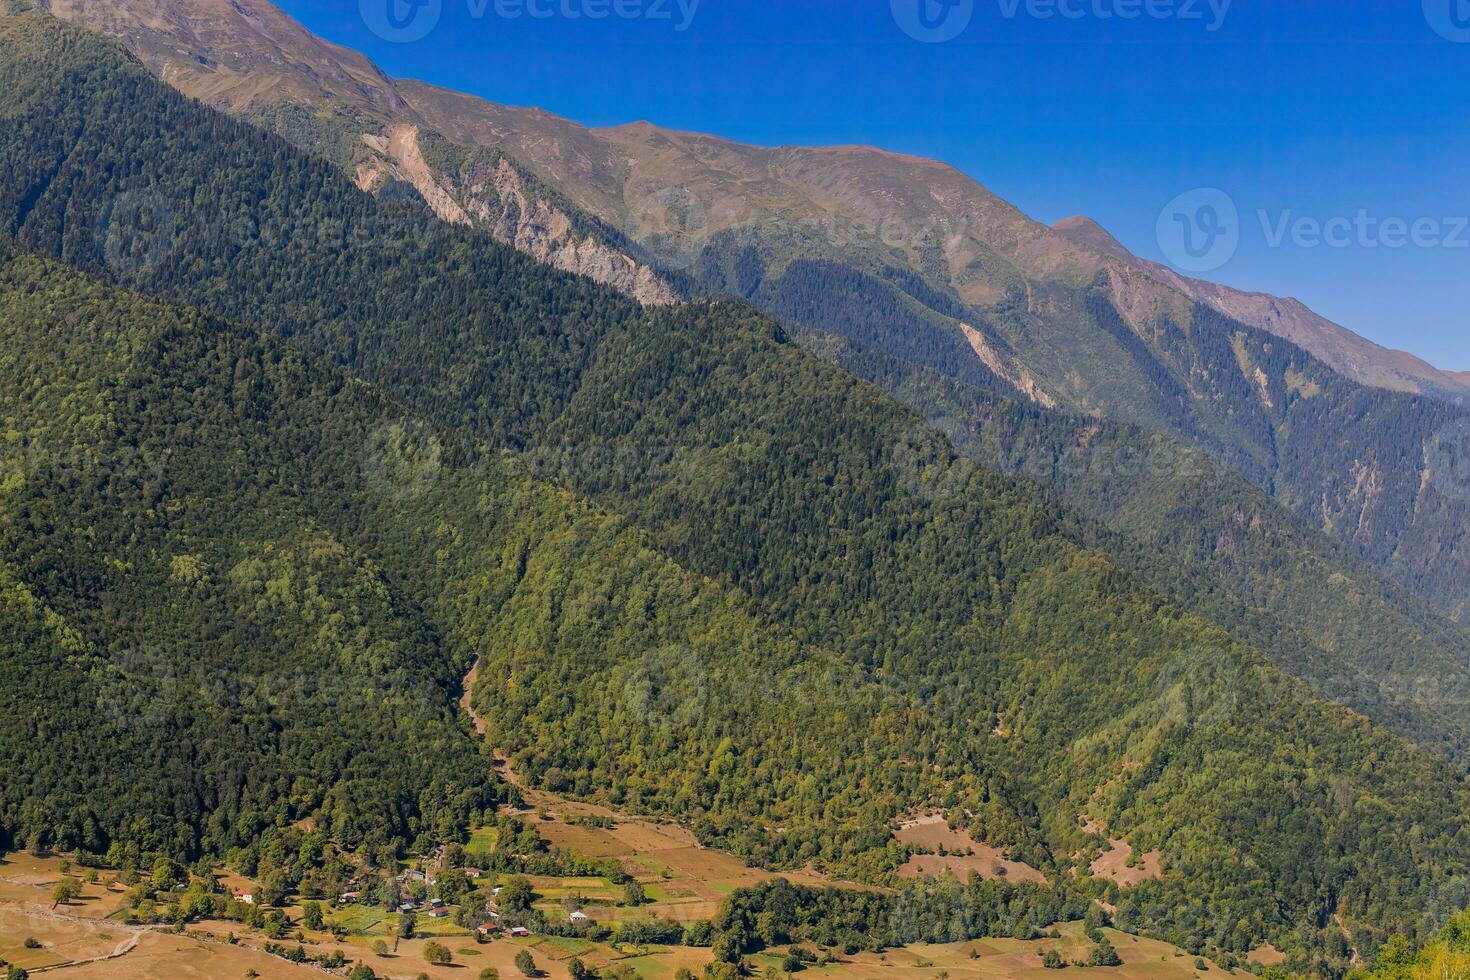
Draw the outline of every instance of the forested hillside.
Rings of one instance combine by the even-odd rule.
[[[1103,416],[1204,449],[1451,618],[1463,619],[1470,565],[1464,530],[1470,520],[1470,489],[1460,468],[1445,458],[1438,444],[1465,437],[1470,418],[1462,407],[1429,398],[1364,386],[1344,378],[1291,342],[1230,319],[1210,306],[1187,304],[1147,330],[1138,328],[1115,306],[1117,281],[1104,277],[1072,285],[1047,284],[1046,316],[1027,310],[1019,300],[986,311],[967,307],[949,292],[898,272],[880,256],[862,264],[798,259],[778,263],[749,236],[714,239],[705,277],[728,284],[730,276],[709,272],[739,261],[750,267],[739,293],[801,330],[840,335],[867,351],[895,357],[969,385],[1012,391],[1044,406]],[[1000,370],[998,379],[977,379],[975,362],[965,366],[966,328]],[[1054,382],[1076,367],[1067,389]]]
[[[55,481],[21,482],[69,540],[109,530],[114,553],[14,545],[21,583],[97,637],[182,629],[157,600],[180,581],[248,607],[284,651],[353,628],[334,669],[355,676],[363,650],[404,650],[436,713],[454,697],[454,673],[483,658],[476,703],[497,741],[533,780],[673,815],[757,861],[878,876],[897,862],[888,834],[896,818],[939,806],[977,835],[1057,877],[1086,869],[1106,833],[1163,853],[1164,875],[1112,896],[1137,929],[1241,951],[1268,937],[1328,970],[1349,958],[1340,919],[1366,949],[1385,928],[1422,932],[1464,884],[1465,782],[1450,766],[1311,694],[1222,630],[1186,613],[1068,534],[1073,519],[1037,502],[1030,487],[961,461],[942,436],[879,390],[789,344],[775,323],[743,307],[704,304],[645,311],[607,289],[544,268],[481,236],[360,193],[327,164],[175,95],[110,45],[31,13],[1,20],[0,155],[6,170],[0,225],[27,247],[297,342],[289,348],[234,333],[215,357],[204,329],[157,337],[107,332],[49,368],[54,384],[111,391],[106,410],[76,415],[112,446],[147,445],[160,414],[170,425],[157,445],[201,446],[188,480],[110,519],[108,497],[79,486],[73,500],[49,501]],[[43,333],[58,324],[44,270],[17,276],[15,329]],[[356,833],[425,830],[402,808],[374,817],[330,816]],[[353,409],[360,386],[333,369],[367,380],[410,408]],[[471,766],[459,734],[418,727],[426,746]],[[452,834],[476,781],[466,775],[433,826]],[[436,770],[416,762],[394,772],[435,802]],[[304,367],[261,389],[275,363]],[[308,582],[325,598],[293,602]]]
[[[1444,449],[1466,438],[1470,417],[1446,402],[1465,403],[1466,379],[1369,343],[1294,302],[1187,279],[1136,257],[1089,220],[1042,226],[952,166],[866,147],[762,148],[641,123],[593,130],[541,110],[511,107],[384,74],[362,55],[320,41],[267,0],[176,0],[160,8],[151,0],[113,0],[104,7],[75,0],[46,0],[58,15],[126,40],[159,78],[329,157],[359,182],[389,199],[419,193],[451,221],[477,221],[547,262],[627,285],[629,268],[604,261],[606,249],[677,266],[704,287],[748,299],[771,313],[977,385],[994,372],[1006,389],[1042,403],[1163,433],[1214,454],[1304,518],[1452,618],[1463,619],[1470,575],[1470,484]],[[643,280],[631,293],[659,303],[687,280],[664,267],[658,288]],[[425,165],[412,177],[393,147],[422,149]],[[540,233],[553,225],[573,231],[549,245]]]
[[[0,566],[6,622],[0,703],[10,724],[0,746],[0,845],[162,852],[185,859],[248,845],[264,830],[306,819],[347,847],[403,846],[456,834],[503,798],[456,708],[456,660],[413,600],[390,587],[383,568],[347,537],[336,506],[305,491],[338,485],[353,463],[333,435],[363,427],[389,408],[362,386],[306,366],[295,351],[267,348],[199,314],[178,311],[53,270],[0,245],[0,412],[4,419],[3,483],[0,487]]]
[[[830,334],[805,333],[804,343],[859,376],[875,382],[925,417],[961,451],[981,463],[1033,482],[1081,516],[1074,533],[1132,569],[1157,589],[1271,654],[1274,661],[1308,682],[1319,693],[1463,762],[1470,733],[1470,639],[1463,629],[1211,457],[1174,440],[1125,425],[1028,404]]]

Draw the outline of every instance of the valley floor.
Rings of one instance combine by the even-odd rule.
[[[322,968],[294,963],[264,952],[265,937],[237,922],[204,920],[181,931],[125,923],[124,888],[110,871],[83,885],[78,900],[51,908],[52,887],[67,873],[62,857],[15,853],[0,860],[0,958],[37,974],[67,978],[238,977],[252,975],[273,980],[324,976]],[[553,913],[567,897],[577,896],[606,924],[657,917],[686,923],[711,918],[729,892],[775,877],[723,852],[702,847],[685,828],[663,821],[623,813],[526,787],[503,759],[497,761],[501,775],[520,788],[527,806],[517,814],[554,848],[593,858],[612,858],[647,890],[648,903],[633,909],[618,903],[622,889],[606,879],[531,877],[540,908]],[[301,944],[309,955],[325,955],[340,948],[351,963],[367,963],[379,976],[465,979],[493,967],[504,978],[520,978],[516,954],[529,950],[544,978],[566,980],[574,956],[593,969],[616,965],[633,969],[642,980],[672,980],[681,967],[697,975],[713,959],[710,949],[626,944],[534,935],[481,942],[446,919],[421,919],[416,939],[393,940],[394,913],[351,904],[331,910],[326,921],[348,930],[340,941],[325,931],[293,932],[286,945]],[[1059,938],[1030,941],[994,939],[845,955],[803,970],[815,980],[905,980],[909,978],[1043,978],[1057,973],[1041,966],[1041,955],[1054,948],[1069,962],[1084,960],[1092,946],[1079,922],[1061,925]],[[1224,979],[1226,971],[1164,943],[1106,930],[1124,965],[1113,968],[1084,968],[1090,977],[1132,980]],[[750,962],[764,976],[782,976],[784,948],[756,954]],[[429,964],[424,949],[431,940],[449,948],[455,961],[447,967]],[[466,849],[470,855],[489,850],[489,830],[473,833]],[[806,872],[782,875],[793,882],[815,885],[834,884],[819,874]],[[228,887],[248,887],[246,880],[220,872]],[[372,951],[377,940],[390,946],[386,957]],[[287,915],[299,924],[301,907],[290,906]],[[921,820],[915,831],[937,832]]]
[[[323,977],[320,968],[292,963],[262,951],[265,940],[238,923],[205,920],[178,934],[165,927],[137,927],[120,922],[123,888],[107,879],[85,886],[79,901],[51,910],[51,887],[62,876],[60,858],[8,854],[0,865],[0,958],[39,974],[71,980],[244,977],[249,970],[265,980]],[[573,956],[594,969],[614,964],[633,968],[643,980],[671,980],[682,966],[697,975],[711,959],[710,950],[679,947],[635,947],[540,936],[480,943],[453,925],[423,924],[437,934],[402,942],[386,957],[371,952],[373,940],[387,935],[377,921],[360,923],[365,930],[336,943],[329,934],[306,931],[306,952],[319,955],[340,947],[351,961],[368,963],[381,977],[416,977],[422,974],[438,980],[464,980],[491,966],[504,978],[520,978],[514,957],[528,949],[547,980],[566,980]],[[944,945],[917,945],[878,954],[860,953],[802,971],[815,980],[906,980],[910,978],[1043,978],[1057,975],[1041,966],[1041,954],[1054,947],[1069,961],[1085,957],[1091,946],[1078,922],[1060,926],[1061,938],[1033,941],[991,939]],[[608,832],[566,825],[567,809],[545,824],[594,835],[584,839],[596,847],[612,847],[639,878],[656,877],[664,886],[649,888],[655,902],[645,909],[664,915],[703,916],[718,902],[712,897],[764,876],[724,854],[670,843],[642,821],[631,820]],[[1086,968],[1084,972],[1095,980],[1186,980],[1195,977],[1223,980],[1227,972],[1164,943],[1106,930],[1124,965],[1114,968]],[[783,949],[752,956],[752,965],[765,976],[781,976]],[[424,959],[424,946],[436,940],[453,951],[454,964],[434,967]],[[536,878],[537,894],[553,899],[555,887]],[[353,916],[355,908],[334,911],[328,922]],[[579,890],[588,896],[596,886],[586,881]],[[27,937],[39,941],[40,948],[25,948]],[[702,863],[690,858],[691,851],[702,853]],[[548,793],[541,803],[556,802]]]

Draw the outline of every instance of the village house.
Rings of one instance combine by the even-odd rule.
[[[255,905],[255,893],[242,890],[235,890],[233,893],[234,900],[250,905]]]

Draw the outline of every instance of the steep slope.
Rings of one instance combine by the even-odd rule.
[[[1470,390],[1465,380],[1365,342],[1294,303],[1190,280],[1130,255],[1100,228],[1079,219],[1048,229],[943,164],[861,147],[764,149],[640,124],[592,131],[542,111],[501,106],[420,83],[389,80],[358,56],[322,43],[263,0],[122,0],[106,5],[49,0],[55,12],[124,39],[162,76],[183,90],[275,129],[333,160],[380,193],[409,183],[448,220],[474,222],[559,268],[591,275],[649,303],[666,303],[685,290],[680,269],[705,286],[744,297],[819,331],[846,331],[849,338],[973,384],[991,384],[1042,405],[1101,415],[1178,438],[1211,452],[1452,616],[1463,617],[1470,558],[1464,476],[1431,472],[1466,421],[1436,401],[1461,401]],[[861,328],[826,311],[855,280],[867,280],[864,300],[903,312],[866,316]],[[1330,381],[1336,374],[1436,400],[1395,397]]]
[[[864,149],[766,151],[640,125],[594,134],[542,112],[495,106],[473,98],[378,76],[361,57],[321,43],[267,4],[157,5],[134,0],[102,9],[54,0],[55,11],[122,36],[155,68],[180,87],[299,138],[303,105],[317,113],[343,106],[377,119],[408,119],[367,138],[350,126],[340,138],[379,155],[352,170],[359,185],[371,190],[395,179],[411,183],[444,221],[481,227],[558,268],[583,271],[601,261],[571,244],[607,228],[580,210],[581,205],[617,217],[630,194],[648,192],[633,218],[665,261],[690,260],[706,238],[732,234],[744,257],[764,249],[772,236],[807,237],[779,246],[795,255],[828,254],[832,259],[795,258],[777,276],[761,259],[695,267],[708,282],[739,293],[815,338],[838,328],[863,349],[931,368],[960,382],[1054,407],[1059,400],[1027,365],[1037,351],[1025,352],[953,294],[904,269],[906,238],[927,236],[944,245],[955,214],[975,223],[1045,275],[1083,261],[1064,239],[1123,264],[1135,278],[1173,291],[1178,316],[1190,310],[1179,278],[1140,263],[1096,225],[1070,221],[1048,242],[1026,218],[943,166]],[[1254,576],[1234,574],[1199,551],[1174,554],[1214,570],[1215,579],[1173,594],[1192,605],[1213,594],[1210,616],[1266,645],[1277,659],[1348,705],[1459,757],[1467,721],[1422,680],[1438,671],[1456,672],[1466,660],[1464,635],[1439,623],[1420,629],[1407,624],[1435,617],[1407,599],[1320,542],[1307,547],[1320,574],[1304,575],[1290,591],[1268,585],[1269,574],[1281,572],[1271,534],[1260,533]],[[1354,541],[1453,615],[1462,609],[1463,548],[1436,521],[1454,522],[1431,485],[1422,487],[1424,528],[1411,529],[1412,548],[1401,552],[1384,548],[1384,515],[1405,499],[1404,487],[1384,495],[1384,484],[1414,475],[1355,457],[1348,462],[1369,492],[1331,486],[1318,498],[1296,497],[1304,508]],[[1256,450],[1227,456],[1262,482],[1276,465],[1273,427],[1293,424],[1262,417],[1260,382],[1242,366],[1270,360],[1230,338],[1190,373],[1235,381],[1213,395]],[[1082,290],[1069,297],[1086,329],[1058,331],[1056,361],[1108,366],[1130,334],[1104,297]],[[1155,427],[1180,432],[1219,450],[1222,441],[1193,423],[1175,385],[1175,404],[1144,415]],[[1104,498],[1131,492],[1132,510],[1141,513],[1191,489],[1187,483],[1161,488],[1116,481]],[[647,268],[609,259],[597,277],[637,296],[652,288]],[[1354,583],[1320,598],[1325,632],[1303,631],[1300,598],[1309,584]],[[580,207],[526,175],[499,147],[510,147],[581,196]],[[1135,520],[1126,530],[1139,556],[1157,553],[1147,541],[1187,539]],[[1272,384],[1306,391],[1329,375],[1308,365]],[[863,261],[872,274],[854,268],[853,250],[873,236],[898,242]],[[1136,344],[1129,348],[1129,370],[1169,379]],[[1357,627],[1368,608],[1396,624],[1389,634]],[[1105,401],[1148,404],[1110,377]],[[1011,447],[1011,456],[1052,455],[1043,436],[1040,445]],[[331,157],[341,151],[313,133],[310,147]],[[207,52],[205,60],[176,65],[180,50]],[[1138,447],[1118,452],[1154,452],[1145,432],[1133,434]],[[1048,465],[1033,475],[1047,486],[1062,480]],[[689,188],[718,200],[712,211]],[[1090,496],[1061,487],[1075,504]],[[918,187],[940,187],[927,203]],[[984,268],[1000,268],[1002,258],[986,258]],[[260,97],[263,79],[280,79]],[[1102,268],[1093,261],[1078,282]],[[753,214],[749,200],[767,202]]]
[[[1092,220],[1078,216],[1056,224],[1052,236],[943,165],[865,149],[764,151],[690,134],[672,133],[644,124],[592,132],[540,110],[501,106],[414,81],[390,79],[362,55],[318,39],[265,0],[122,0],[107,4],[46,0],[55,14],[122,39],[171,85],[235,114],[266,119],[291,107],[349,107],[374,118],[428,127],[468,147],[504,147],[577,198],[577,206],[616,224],[637,223],[638,191],[688,190],[709,213],[709,221],[684,230],[703,238],[746,224],[814,222],[835,231],[843,224],[852,236],[888,225],[890,234],[968,235],[995,243],[1019,268],[1044,279],[1062,268],[1077,281],[1089,280],[1113,258],[1164,287],[1165,293],[1135,296],[1122,307],[1169,308],[1168,291],[1205,303],[1232,319],[1271,332],[1302,347],[1345,376],[1368,385],[1456,400],[1470,399],[1470,376],[1437,370],[1412,355],[1379,347],[1317,315],[1295,300],[1245,292],[1185,277],[1133,256]],[[833,153],[857,157],[862,167],[900,168],[889,190],[941,175],[951,212],[939,215],[922,196],[874,192],[852,173],[812,178],[805,172],[830,166]]]
[[[1200,303],[1209,305],[1232,320],[1261,328],[1302,348],[1342,375],[1365,385],[1403,392],[1422,394],[1462,404],[1470,397],[1470,373],[1441,371],[1409,353],[1385,348],[1361,337],[1315,313],[1298,300],[1239,290],[1218,284],[1182,276],[1167,267],[1135,257],[1095,221],[1078,215],[1055,224],[1054,229],[1075,241],[1113,255]]]
[[[10,720],[0,753],[7,776],[0,787],[0,845],[161,852],[183,859],[245,846],[269,828],[304,820],[344,847],[379,846],[454,833],[503,798],[456,710],[452,684],[457,668],[430,624],[306,486],[329,487],[340,474],[325,447],[334,426],[360,425],[386,407],[360,387],[309,369],[291,352],[265,350],[198,314],[170,309],[63,273],[0,245],[0,332],[7,355],[0,364],[5,470],[0,493],[0,579],[5,621],[0,699]]]
[[[1210,307],[1197,306],[1191,371],[1217,404],[1230,405],[1231,426],[1257,447],[1250,455],[1225,454],[1226,462],[1325,533],[1344,541],[1368,561],[1450,617],[1463,621],[1470,557],[1465,530],[1470,519],[1470,484],[1466,481],[1464,438],[1470,430],[1470,415],[1448,403],[1354,385],[1298,348],[1227,319]],[[813,344],[822,345],[833,333],[867,351],[899,359],[915,369],[934,371],[962,384],[1007,393],[1034,391],[1035,381],[1006,339],[963,322],[964,313],[894,274],[860,274],[840,262],[794,261],[779,278],[760,281],[752,298]],[[1095,290],[1076,296],[1093,321],[1121,337],[1130,336],[1115,309]],[[1165,439],[1221,451],[1184,411],[1172,416],[1196,436]],[[988,377],[963,361],[964,347],[956,333],[991,367]],[[1036,395],[1029,399],[1041,408],[1052,408],[1052,401]]]
[[[1255,644],[1323,695],[1463,761],[1470,725],[1463,693],[1470,688],[1470,637],[1424,603],[1210,457],[1177,442],[1111,422],[1031,406],[838,337],[812,337],[810,345],[835,362],[884,388],[930,421],[960,450],[979,462],[1034,482],[1086,519],[1075,531],[1173,599]]]
[[[361,456],[346,439],[285,457],[298,473],[324,466],[323,511],[357,528],[363,547],[454,644],[460,667],[479,637],[526,643],[529,664],[502,645],[477,694],[493,732],[511,740],[532,779],[630,796],[760,860],[871,872],[896,863],[889,829],[900,815],[936,806],[953,811],[973,834],[1101,894],[1126,899],[1146,931],[1242,951],[1266,937],[1340,968],[1346,955],[1334,914],[1367,944],[1381,927],[1421,930],[1442,891],[1463,886],[1464,778],[1444,763],[1308,692],[1220,630],[1183,612],[1065,533],[1066,524],[1016,482],[959,462],[945,440],[888,397],[789,344],[776,324],[742,307],[704,304],[646,311],[601,287],[547,270],[477,234],[365,196],[323,163],[169,92],[108,45],[33,14],[4,20],[0,152],[16,178],[0,205],[0,224],[22,241],[145,288],[211,304],[319,351],[473,440],[524,450],[525,462],[635,525],[642,538],[618,539],[615,525],[567,526],[560,555],[537,556],[527,534],[485,534],[515,492],[479,473],[454,484],[462,510],[421,509],[420,470],[433,448],[404,453],[402,425],[376,440],[412,462],[408,484],[359,506],[329,474]],[[1098,827],[1163,855],[1163,874],[1119,895],[1085,872],[1103,843]],[[143,377],[193,404],[207,358],[187,344]],[[688,574],[668,588],[626,584],[615,563],[637,543]],[[615,712],[607,674],[629,663],[642,704],[666,689],[676,710]],[[119,230],[117,200],[144,192],[156,207]],[[741,607],[738,619],[679,619],[674,596],[690,608]],[[711,655],[699,682],[703,655],[648,662],[666,641]],[[614,546],[594,563],[575,538],[600,532]],[[326,439],[341,423],[311,415],[297,432]],[[250,214],[271,231],[216,238]],[[214,404],[243,381],[232,371],[216,374]],[[684,725],[685,690],[709,692]],[[545,589],[508,607],[506,588]],[[440,577],[466,591],[445,595],[427,586]],[[128,402],[145,421],[155,397]],[[831,695],[808,702],[799,680]]]
[[[56,14],[121,39],[175,87],[206,102],[268,126],[346,168],[368,191],[411,186],[447,220],[479,223],[498,238],[561,269],[597,279],[648,305],[676,302],[678,290],[670,278],[654,271],[640,250],[613,227],[584,216],[513,160],[495,159],[488,182],[460,172],[432,171],[424,167],[418,139],[429,136],[435,114],[420,113],[399,93],[394,82],[363,56],[314,37],[270,3],[256,0],[131,0],[96,4],[86,0],[46,0]]]

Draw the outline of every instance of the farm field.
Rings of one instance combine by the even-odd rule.
[[[52,888],[67,874],[82,874],[56,858],[13,853],[0,861],[0,959],[53,977],[241,977],[290,978],[325,975],[320,967],[297,964],[265,952],[265,936],[237,921],[204,919],[183,932],[125,923],[124,887],[111,872],[99,872],[74,901],[52,910]],[[502,761],[501,773],[520,788],[526,805],[512,814],[554,851],[613,862],[641,887],[647,901],[635,907],[626,904],[624,877],[527,875],[538,909],[551,923],[577,905],[604,926],[656,918],[684,924],[711,919],[729,893],[776,877],[726,853],[703,847],[683,827],[527,788]],[[522,978],[516,956],[528,951],[541,978],[567,980],[574,957],[593,970],[616,966],[646,980],[672,980],[683,969],[697,976],[714,960],[711,949],[591,941],[576,937],[498,935],[483,942],[449,918],[417,917],[413,939],[397,939],[398,913],[383,907],[352,904],[327,910],[324,930],[304,930],[300,905],[284,908],[292,924],[281,942],[317,957],[341,951],[350,964],[366,964],[380,977],[463,979],[493,968],[506,980]],[[802,970],[816,980],[1051,978],[1062,972],[1043,968],[1041,956],[1053,948],[1069,963],[1083,961],[1093,947],[1078,922],[1059,926],[1060,938],[1029,941],[996,939],[835,956]],[[901,874],[948,874],[1044,881],[1039,873],[949,827],[939,815],[923,815],[900,826],[894,836],[929,853],[914,856]],[[1161,943],[1107,930],[1122,966],[1084,969],[1094,980],[1223,980],[1227,971]],[[1142,867],[1129,868],[1127,844],[1116,840],[1105,861],[1116,876],[1155,874],[1156,856],[1144,855]],[[473,831],[464,849],[469,862],[495,855],[502,830],[488,826]],[[786,949],[776,948],[750,957],[751,967],[764,976],[784,977]],[[853,886],[810,872],[780,875],[798,884]],[[216,877],[226,888],[252,890],[259,883],[221,869]],[[431,942],[450,950],[451,964],[432,965],[425,956]],[[476,880],[480,896],[512,877],[502,873]]]
[[[1010,860],[999,850],[974,840],[965,832],[949,827],[943,815],[934,814],[922,816],[904,823],[894,834],[896,839],[935,853],[913,855],[898,871],[902,877],[934,876],[948,871],[963,879],[972,873],[988,880],[1003,878],[1012,881],[1045,882],[1045,877],[1038,870],[1022,862]]]
[[[645,886],[652,903],[636,909],[597,909],[593,917],[615,921],[653,916],[685,923],[712,917],[727,894],[779,876],[797,884],[820,886],[845,884],[811,871],[774,873],[750,867],[734,855],[701,846],[692,833],[672,822],[616,812],[603,806],[565,799],[556,794],[527,787],[502,759],[497,761],[500,774],[520,789],[526,805],[518,814],[553,847],[589,857],[616,859],[631,876]],[[570,884],[545,882],[558,898],[567,897],[564,891],[580,889],[587,900],[620,895],[621,889],[603,878]],[[473,836],[465,849],[471,853],[488,848],[492,842],[483,831]],[[553,893],[538,887],[537,891],[550,898]]]
[[[77,902],[50,910],[51,887],[62,877],[61,859],[12,854],[0,866],[0,957],[27,969],[65,978],[242,977],[249,971],[268,980],[324,976],[319,968],[291,963],[263,951],[264,939],[236,922],[204,920],[182,933],[121,923],[122,887],[107,878],[85,885]],[[330,911],[327,921],[353,933],[338,941],[326,932],[302,932],[300,943],[312,956],[342,950],[350,962],[368,964],[379,977],[463,980],[491,967],[507,980],[520,978],[516,955],[527,950],[546,980],[567,980],[574,956],[593,970],[615,965],[633,970],[644,980],[672,980],[681,968],[698,976],[713,957],[710,949],[628,945],[562,937],[531,936],[479,942],[449,920],[420,920],[420,934],[410,940],[393,940],[396,916],[380,909],[354,905]],[[612,815],[613,826],[583,827],[566,821],[582,812],[580,805],[542,798],[538,830],[564,848],[579,840],[621,859],[645,884],[651,903],[635,909],[593,903],[618,901],[622,888],[603,878],[531,878],[539,903],[550,911],[566,897],[580,896],[599,919],[699,917],[715,910],[720,895],[767,875],[743,867],[734,858],[689,844],[678,829]],[[1228,973],[1166,944],[1106,930],[1123,963],[1116,968],[1045,970],[1040,955],[1055,947],[1068,962],[1083,960],[1091,948],[1079,922],[1059,926],[1060,938],[1031,941],[992,939],[944,945],[926,945],[836,957],[834,962],[808,966],[812,980],[1004,979],[1041,980],[1080,971],[1095,980],[1224,980]],[[764,976],[781,977],[784,948],[753,955],[751,965]],[[451,950],[451,965],[429,964],[424,951],[431,940]],[[388,956],[373,951],[374,941],[386,943]],[[37,939],[41,948],[25,948],[25,938]],[[249,883],[232,876],[231,885]]]

